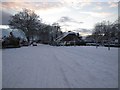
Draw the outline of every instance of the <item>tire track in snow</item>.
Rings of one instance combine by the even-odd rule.
[[[61,60],[58,60],[57,56],[56,55],[56,54],[52,48],[51,51],[52,53],[53,51],[53,55],[55,59],[54,58],[55,63],[56,61],[58,65],[57,67],[59,67],[60,72],[63,78],[63,79],[67,86],[65,87],[70,88],[71,88],[71,85],[68,79],[62,66],[61,66],[61,62],[62,64],[64,63],[59,61]],[[72,69],[71,66],[70,68]]]
[[[56,50],[54,52],[54,55],[55,55],[56,59],[58,62],[59,63],[59,66],[61,70],[61,73],[63,73],[63,76],[65,77],[65,80],[69,87],[69,88],[76,88],[77,87],[77,88],[80,88],[80,84],[81,86],[86,86],[86,87],[89,87],[87,86],[88,82],[85,81],[85,80],[78,77],[80,75],[80,73],[78,73],[78,71],[75,68],[62,61],[60,58],[60,57],[57,56],[58,54],[55,53]],[[63,53],[62,54],[64,54],[64,58],[66,55]],[[70,75],[70,77],[68,78],[68,76],[67,75]],[[59,53],[60,53],[60,52]],[[65,70],[66,69],[66,70]],[[71,74],[71,75],[70,74]],[[79,83],[78,82],[79,82]]]

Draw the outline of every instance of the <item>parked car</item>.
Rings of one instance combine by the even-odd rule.
[[[37,46],[37,43],[35,42],[32,43],[33,46]]]

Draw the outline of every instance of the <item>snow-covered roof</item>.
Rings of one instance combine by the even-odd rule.
[[[9,29],[1,29],[2,31],[2,37],[5,37],[3,36],[8,37],[10,34],[11,31],[15,37],[18,37],[22,39],[27,40],[27,39],[24,32],[21,30],[16,29],[12,29],[8,28]]]
[[[68,35],[71,34],[75,34],[76,36],[76,33],[74,32],[65,32],[65,33],[57,38],[56,39],[57,43],[58,42]]]

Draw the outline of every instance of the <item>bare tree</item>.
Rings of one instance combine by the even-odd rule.
[[[97,23],[94,28],[94,30],[92,36],[94,36],[94,37],[96,41],[96,45],[99,41],[100,44],[103,44],[105,42],[107,44],[108,48],[109,51],[110,49],[111,40],[112,41],[116,40],[114,39],[119,39],[120,30],[119,29],[119,24],[116,20],[114,23],[112,23],[108,21],[104,21],[100,23]]]
[[[30,38],[34,39],[33,38],[34,33],[38,28],[38,27],[40,24],[41,20],[39,20],[39,16],[34,13],[35,12],[27,9],[23,9],[23,11],[21,12],[19,12],[13,16],[11,16],[11,19],[9,21],[9,26],[12,28],[16,28],[20,29],[24,31],[29,41]]]

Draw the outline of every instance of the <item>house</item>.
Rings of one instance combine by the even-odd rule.
[[[78,35],[80,34],[78,33],[77,33],[69,31],[70,32],[63,33],[63,35],[62,35],[57,38],[56,37],[55,43],[56,41],[56,44],[61,46],[62,44],[62,46],[67,45],[67,46],[72,45],[79,45],[82,41],[82,37]]]
[[[9,29],[1,29],[2,33],[2,38],[1,36],[2,42],[2,44],[3,48],[14,47],[20,47],[21,45],[25,45],[27,41],[27,39],[23,31],[22,30],[7,28]]]
[[[96,42],[94,36],[90,35],[89,34],[86,38],[85,36],[85,42],[88,43],[95,43]]]

